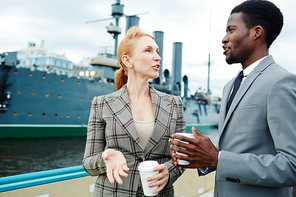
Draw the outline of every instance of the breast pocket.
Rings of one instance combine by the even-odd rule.
[[[252,105],[248,105],[238,106],[236,110],[238,111],[239,110],[252,110],[260,107],[259,106],[258,104],[250,104]]]

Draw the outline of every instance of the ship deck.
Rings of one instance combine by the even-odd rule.
[[[0,124],[0,138],[10,138],[33,137],[73,137],[86,136],[87,130],[87,126],[85,125],[37,125],[24,124],[20,125],[14,124]],[[194,125],[197,131],[213,129],[215,129],[219,126],[216,124],[189,124],[191,125],[186,125],[186,132],[192,133],[191,129]]]

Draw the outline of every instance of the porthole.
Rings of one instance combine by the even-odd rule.
[[[32,95],[36,95],[36,91],[32,91]]]
[[[78,115],[79,120],[81,117],[81,115]]]
[[[16,116],[17,114],[16,110],[14,113],[13,111],[13,115]]]
[[[67,118],[70,118],[70,116],[71,115],[67,114]]]
[[[45,96],[48,97],[49,97],[49,93],[46,93]]]
[[[42,116],[45,117],[47,115],[44,113],[42,113]]]
[[[105,85],[102,86],[104,90],[105,86]]]
[[[61,78],[61,82],[64,82],[64,78]]]
[[[46,75],[45,74],[41,76],[43,77],[41,78],[46,79]]]
[[[14,74],[18,74],[18,70],[14,70]]]
[[[56,119],[58,116],[58,114],[55,114]]]
[[[80,83],[79,79],[77,82],[78,86]]]
[[[91,85],[89,84],[91,83],[87,82],[87,86]]]
[[[90,101],[91,103],[93,99],[91,97]]]
[[[29,72],[29,76],[32,77],[33,75],[33,73],[31,72]]]
[[[21,94],[22,91],[19,89],[17,91],[18,94]]]
[[[30,116],[31,118],[32,114],[31,111],[30,113],[29,111],[28,116]]]
[[[61,98],[61,95],[59,93],[58,98]]]
[[[80,97],[81,102],[83,99],[83,97]]]
[[[96,87],[99,85],[95,84],[95,88]]]

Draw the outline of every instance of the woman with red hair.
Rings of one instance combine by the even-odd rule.
[[[148,79],[157,78],[161,59],[158,53],[159,49],[152,36],[143,32],[137,27],[132,27],[127,31],[126,35],[120,43],[117,52],[117,56],[121,67],[115,74],[115,84],[117,91],[111,94],[95,97],[93,100],[89,119],[86,145],[83,165],[87,173],[93,176],[98,176],[95,186],[95,191],[94,196],[118,196],[122,197],[127,196],[144,196],[139,174],[138,167],[140,162],[148,160],[156,160],[159,164],[153,171],[159,171],[159,173],[148,178],[149,187],[158,187],[153,192],[159,196],[174,196],[173,183],[184,172],[177,169],[173,164],[170,156],[171,152],[168,140],[173,133],[178,132],[185,132],[185,123],[181,98],[163,93],[156,90],[149,84]]]

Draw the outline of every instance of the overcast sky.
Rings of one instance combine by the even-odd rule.
[[[172,60],[172,50],[173,42],[183,42],[183,64],[182,75],[187,75],[189,79],[189,87],[192,93],[200,87],[205,90],[207,86],[207,64],[209,51],[211,55],[211,66],[210,87],[214,96],[221,96],[223,86],[238,73],[241,67],[237,64],[231,65],[226,64],[221,41],[225,34],[226,23],[232,8],[243,1],[240,0],[152,0],[147,1],[141,0],[121,0],[121,4],[124,4],[124,14],[129,15],[149,12],[140,16],[140,27],[151,34],[155,31],[164,31],[164,45],[163,68],[171,70]],[[44,48],[60,54],[65,54],[72,62],[78,62],[85,57],[91,57],[103,52],[114,53],[114,38],[105,29],[113,20],[85,24],[88,21],[107,18],[111,18],[111,4],[115,4],[117,0],[2,0],[0,8],[0,52],[15,51],[26,48],[29,42],[35,42],[38,47],[44,39]],[[296,17],[295,13],[296,1],[292,0],[272,0],[281,10],[284,15],[284,26],[281,34],[271,47],[270,52],[278,63],[291,72],[296,73],[296,57],[295,53],[296,49]],[[120,23],[123,32],[119,37],[120,41],[124,35],[126,21],[122,16]]]

